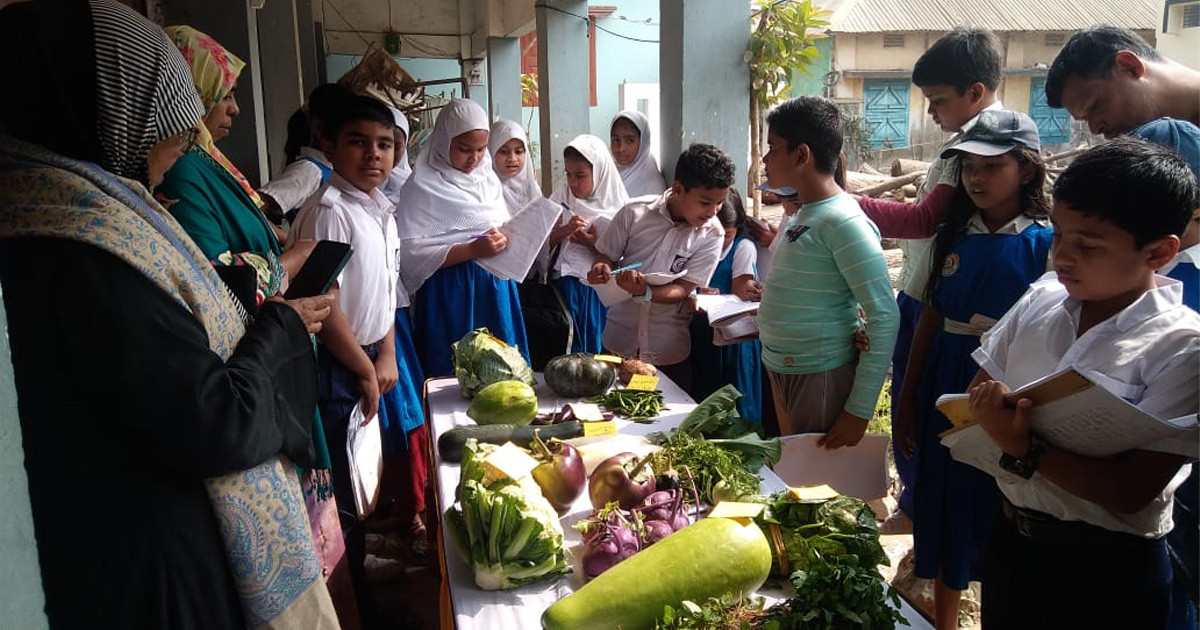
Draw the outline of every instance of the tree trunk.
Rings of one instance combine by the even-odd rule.
[[[749,171],[746,185],[753,201],[753,207],[752,216],[758,219],[761,215],[761,191],[757,188],[761,180],[762,158],[760,139],[760,107],[752,93],[750,101],[750,158]]]

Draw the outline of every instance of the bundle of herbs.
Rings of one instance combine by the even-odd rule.
[[[749,497],[758,495],[760,480],[756,472],[764,465],[777,463],[781,455],[781,446],[778,438],[762,439],[761,426],[744,420],[737,411],[736,402],[742,395],[733,385],[726,385],[702,401],[685,419],[679,427],[666,434],[655,434],[651,440],[663,447],[661,456],[663,463],[655,466],[655,471],[673,466],[677,469],[689,468],[695,477],[702,501],[712,504],[722,501]]]

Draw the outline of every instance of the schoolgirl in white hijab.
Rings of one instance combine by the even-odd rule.
[[[533,167],[528,155],[528,141],[526,133],[519,123],[506,120],[499,120],[492,125],[487,149],[493,160],[493,167],[503,186],[503,195],[510,213],[515,214],[531,201],[544,195],[536,180]]]
[[[572,352],[600,352],[602,333],[607,311],[594,289],[583,282],[597,255],[593,244],[613,217],[627,202],[629,198],[608,148],[600,138],[590,135],[581,135],[572,140],[563,151],[568,182],[553,193],[550,199],[563,205],[565,210],[564,225],[552,233],[551,240],[557,234],[570,229],[569,238],[561,243],[553,270],[554,284],[562,294],[571,312],[575,327],[572,345]]]
[[[396,152],[393,169],[387,181],[379,188],[389,201],[396,205],[399,196],[399,192],[412,173],[412,168],[408,161],[407,147],[410,131],[409,122],[407,116],[397,108],[388,106],[395,120],[396,130],[400,135],[396,144]]]
[[[663,175],[651,152],[651,138],[648,119],[641,113],[635,110],[626,110],[618,113],[613,119],[610,129],[613,156],[629,196],[662,195],[667,189]]]
[[[518,348],[528,361],[528,346],[515,282],[497,278],[474,262],[477,258],[493,256],[507,248],[507,238],[496,229],[511,217],[503,197],[503,188],[493,168],[488,148],[489,122],[486,112],[472,100],[452,99],[440,112],[428,141],[418,156],[414,170],[398,196],[395,215],[401,240],[401,275],[408,290],[413,293],[412,308],[414,336],[426,377],[453,375],[450,345],[472,330],[486,326],[493,335]]]

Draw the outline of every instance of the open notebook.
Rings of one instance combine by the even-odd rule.
[[[1139,409],[1124,399],[1108,391],[1093,379],[1071,366],[1029,384],[1007,395],[1006,399],[1011,405],[1021,398],[1030,398],[1034,403],[1031,420],[1033,431],[1052,445],[1086,456],[1103,457],[1134,449],[1164,451],[1194,458],[1200,455],[1200,431],[1195,414],[1173,419],[1160,419]],[[950,449],[954,458],[991,473],[1003,472],[998,465],[1000,450],[971,415],[967,394],[948,394],[938,398],[936,405],[954,426],[941,434],[941,442]]]
[[[513,217],[499,229],[508,238],[508,244],[505,250],[493,256],[475,259],[475,262],[500,279],[521,281],[525,279],[538,255],[548,239],[550,232],[558,222],[562,211],[561,206],[544,198],[538,198],[526,205]]]

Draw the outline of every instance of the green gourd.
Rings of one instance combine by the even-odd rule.
[[[543,372],[545,382],[555,393],[565,398],[583,398],[604,394],[613,384],[616,377],[615,369],[609,363],[597,360],[590,353],[578,353],[558,356],[548,362]]]
[[[661,616],[666,605],[679,608],[684,601],[701,602],[733,592],[748,596],[764,584],[771,566],[771,553],[768,541],[758,526],[721,518],[705,518],[680,530],[613,566],[572,593],[548,607],[540,619],[544,630],[650,630]]]

